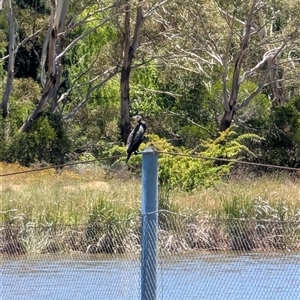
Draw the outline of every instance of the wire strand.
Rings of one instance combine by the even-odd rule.
[[[252,162],[234,159],[221,158],[215,157],[211,157],[199,155],[195,155],[182,153],[177,153],[157,150],[156,153],[166,155],[184,157],[195,158],[193,159],[211,160],[231,163],[235,163],[247,165],[258,166],[266,168],[272,168],[284,170],[295,171],[300,171],[299,168],[283,166],[267,164],[259,163]],[[118,155],[97,159],[85,161],[75,162],[63,164],[49,166],[20,171],[2,174],[0,174],[0,177],[10,176],[22,174],[27,173],[36,172],[49,169],[53,169],[60,168],[77,165],[82,164],[92,163],[106,160],[119,158],[125,156],[123,153],[122,155]],[[138,152],[138,154],[142,154],[144,152]]]
[[[274,168],[286,170],[295,171],[300,171],[300,169],[299,168],[283,166],[267,164],[251,162],[247,161],[233,159],[221,158],[214,157],[210,157],[199,155],[194,155],[181,153],[177,153],[162,151],[156,151],[156,153],[161,154],[169,155],[174,156],[186,157],[198,159],[207,160],[221,161],[226,162],[237,163],[241,164],[259,166],[269,168]]]
[[[36,172],[49,169],[53,169],[65,167],[82,164],[92,163],[96,162],[110,159],[119,158],[124,156],[126,155],[114,155],[116,156],[111,156],[109,157],[91,160],[85,161],[76,162],[68,163],[64,164],[54,165],[43,167],[26,170],[8,173],[2,174],[0,174],[0,177],[17,175],[27,173]]]

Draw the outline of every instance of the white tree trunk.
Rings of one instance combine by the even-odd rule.
[[[9,33],[9,52],[8,71],[7,80],[5,90],[3,95],[1,105],[3,119],[4,117],[5,119],[8,113],[8,101],[13,87],[14,73],[15,54],[14,49],[15,45],[14,41],[15,35],[14,20],[12,7],[11,0],[7,0],[7,11],[8,15]],[[2,7],[2,0],[1,2],[1,9]]]
[[[46,104],[50,98],[55,98],[57,93],[60,80],[60,64],[61,60],[57,58],[61,51],[61,36],[58,36],[59,33],[63,31],[64,27],[65,20],[67,15],[68,4],[68,0],[58,0],[56,7],[52,7],[52,11],[50,23],[50,27],[45,38],[42,56],[41,65],[43,71],[40,73],[47,78],[40,78],[44,83],[42,95],[35,109],[29,117],[24,123],[20,129],[20,131],[27,131],[33,121],[37,119],[38,117],[43,111]],[[45,66],[47,60],[48,72],[46,77]],[[56,105],[54,104],[52,107]]]

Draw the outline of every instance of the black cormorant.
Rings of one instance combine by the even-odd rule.
[[[132,153],[138,154],[137,153],[138,149],[142,141],[143,141],[146,130],[146,123],[143,121],[141,116],[139,115],[137,115],[133,117],[138,123],[134,129],[133,129],[128,137],[126,147],[127,152],[127,156],[126,163],[127,163]]]

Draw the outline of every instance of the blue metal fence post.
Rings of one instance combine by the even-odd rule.
[[[158,155],[153,147],[147,147],[142,153],[142,243],[141,266],[141,300],[156,300],[157,284],[157,242],[158,220]]]

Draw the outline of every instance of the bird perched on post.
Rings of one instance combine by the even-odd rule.
[[[137,154],[138,149],[142,141],[143,141],[146,130],[146,123],[143,121],[141,116],[139,115],[137,115],[133,117],[135,121],[139,122],[138,123],[134,129],[133,129],[128,137],[126,147],[127,152],[127,156],[126,163],[127,163],[132,153]]]

